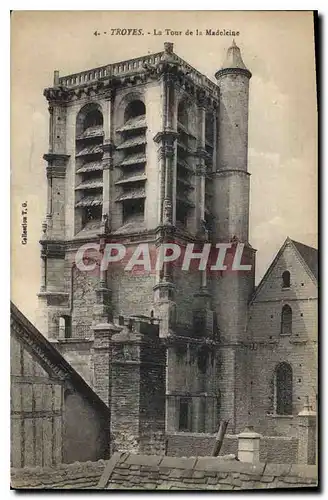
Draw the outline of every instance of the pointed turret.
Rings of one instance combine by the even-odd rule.
[[[242,57],[240,49],[236,44],[233,39],[231,46],[228,48],[225,60],[222,66],[215,75],[217,79],[227,72],[239,70],[244,73],[246,73],[250,79],[252,75],[245,65]]]
[[[231,242],[233,246],[236,241],[244,243],[248,253],[244,253],[245,262],[251,266],[250,270],[244,273],[223,273],[215,285],[215,292],[213,292],[213,303],[218,319],[222,339],[233,341],[242,341],[245,334],[248,302],[254,286],[254,277],[255,255],[249,246],[249,209],[250,175],[247,168],[248,150],[248,120],[249,86],[251,74],[244,63],[239,49],[234,41],[227,51],[224,65],[217,71],[216,76],[219,89],[219,99],[217,129],[217,156],[216,171],[213,177],[213,189],[216,202],[213,209],[214,222],[213,227],[214,240],[221,242]],[[223,302],[222,297],[227,298]]]

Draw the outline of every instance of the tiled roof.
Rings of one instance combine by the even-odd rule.
[[[101,161],[93,161],[95,162],[90,162],[83,164],[83,166],[78,169],[77,172],[78,173],[92,172],[93,171],[103,170],[102,163]]]
[[[315,277],[317,280],[318,278],[318,250],[312,247],[303,244],[294,240],[291,240],[303,259]]]
[[[76,208],[80,207],[97,206],[102,205],[103,199],[103,195],[101,194],[98,194],[94,195],[89,195],[84,197],[78,202],[75,205]]]
[[[117,129],[117,132],[120,132],[130,130],[146,128],[146,116],[144,115],[139,115],[141,116],[134,117],[129,119],[121,128]]]
[[[258,463],[254,464],[239,461],[232,455],[217,457],[176,457],[149,455],[136,455],[125,453],[114,453],[109,461],[98,484],[96,489],[106,489],[177,490],[231,490],[273,488],[285,488],[299,486],[315,487],[317,483],[317,470],[315,465],[302,465]]]
[[[314,279],[318,280],[318,251],[314,248],[295,241],[287,237],[285,241],[274,258],[258,285],[254,291],[251,301],[253,302],[259,294],[264,284],[268,279],[272,271],[276,265],[280,257],[283,253],[288,244],[293,246],[295,252],[299,254],[300,258],[303,262],[304,267],[305,267],[309,270],[309,274],[313,275]]]
[[[95,462],[77,462],[70,464],[62,464],[52,468],[31,467],[11,470],[11,487],[15,489],[88,489],[96,487],[105,468],[107,462],[103,460]]]
[[[243,490],[310,487],[316,487],[318,482],[317,475],[317,467],[313,465],[301,465],[266,463],[252,463],[240,462],[233,455],[214,457],[176,457],[153,455],[138,455],[127,453],[114,453],[108,461],[100,460],[96,462],[75,463],[66,465],[63,464],[52,468],[27,468],[11,470],[11,486],[15,489],[63,489],[134,490]]]

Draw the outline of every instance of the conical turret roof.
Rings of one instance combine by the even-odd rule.
[[[232,68],[234,68],[247,69],[244,63],[242,58],[240,49],[236,44],[234,40],[233,39],[232,44],[229,48],[228,47],[226,58],[223,65],[221,69]]]
[[[231,46],[228,48],[225,60],[222,66],[216,74],[216,78],[227,71],[226,70],[238,70],[246,71],[250,78],[251,74],[245,65],[241,53],[240,48],[236,45],[235,40],[233,40]]]

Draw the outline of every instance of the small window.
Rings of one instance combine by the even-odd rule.
[[[179,419],[179,431],[185,431],[190,432],[192,431],[191,412],[191,398],[189,397],[182,397],[184,398],[180,398]]]
[[[216,427],[215,431],[217,431],[219,429],[221,420],[221,395],[220,391],[219,391],[214,401],[215,401],[216,422]]]
[[[292,331],[292,311],[291,307],[287,304],[285,304],[282,309],[281,316],[281,335],[291,335]]]
[[[72,328],[71,317],[69,316],[61,316],[59,319],[59,337],[62,338],[67,339],[72,337]]]
[[[282,287],[285,288],[290,288],[290,272],[288,271],[284,271],[282,275]]]
[[[287,363],[283,362],[277,366],[275,373],[275,409],[277,415],[292,415],[292,394],[293,390],[292,385],[293,384],[292,377],[292,370],[291,366]]]

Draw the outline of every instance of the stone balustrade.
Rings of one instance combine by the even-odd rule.
[[[57,80],[59,84],[64,87],[70,88],[97,81],[110,76],[118,76],[138,72],[144,69],[145,64],[152,65],[156,65],[164,56],[165,52],[161,52],[149,55],[115,63],[95,68],[81,72],[64,76],[59,78],[57,73]],[[181,67],[195,84],[205,87],[212,93],[217,94],[217,88],[216,84],[206,77],[175,54],[171,56],[178,62]]]

